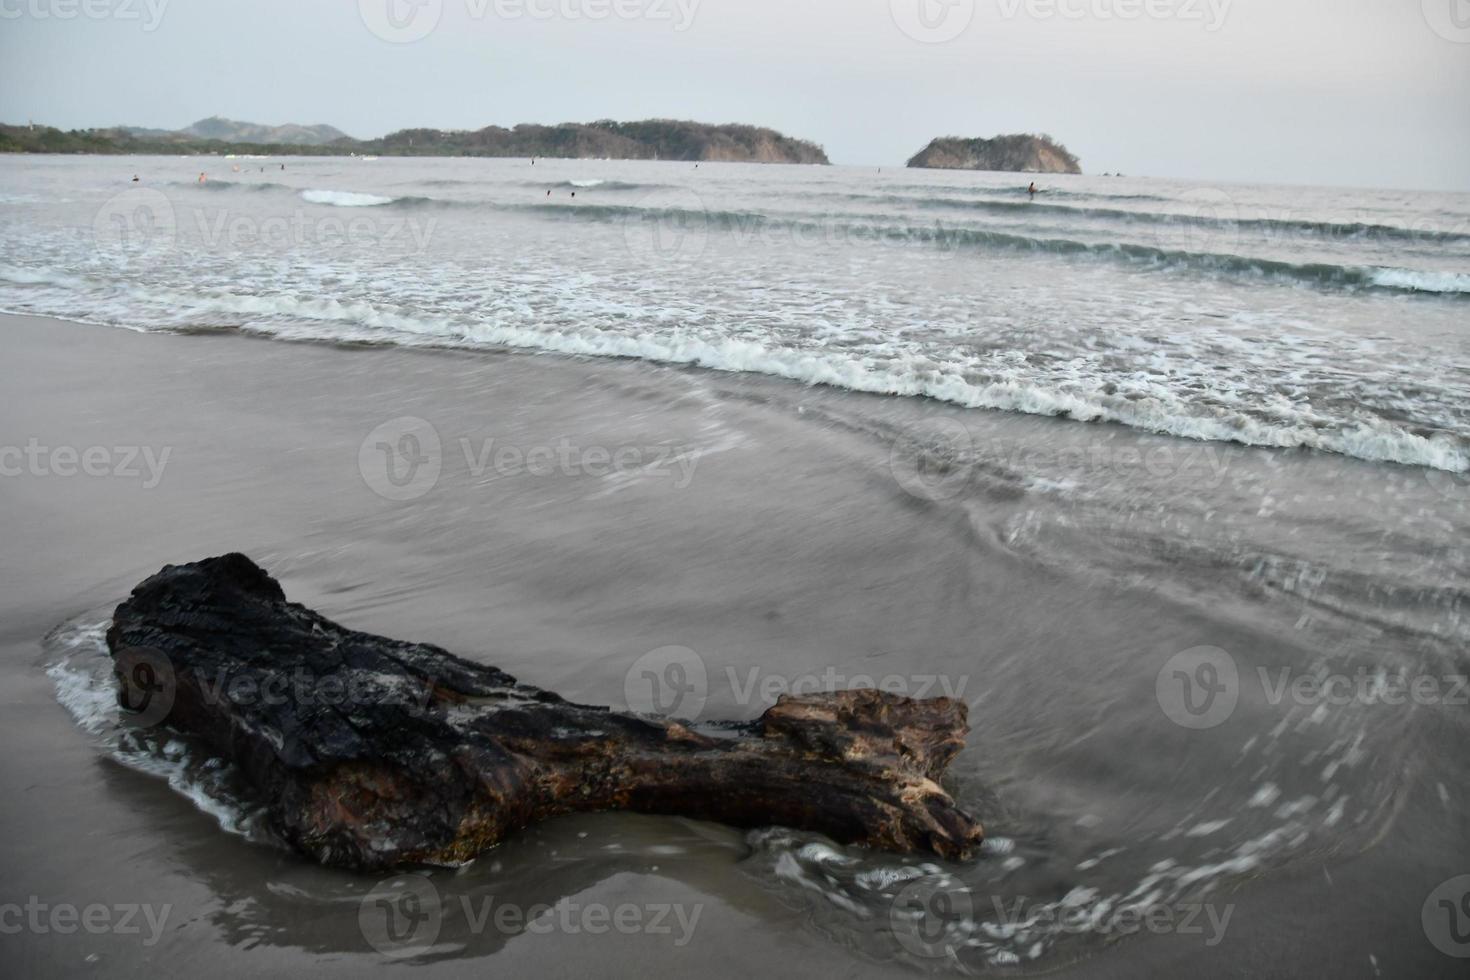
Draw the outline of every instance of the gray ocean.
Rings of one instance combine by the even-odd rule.
[[[1114,422],[1174,436],[1327,451],[1461,472],[1470,467],[1466,336],[1470,294],[1470,195],[1196,184],[1123,178],[1044,176],[1034,200],[1024,191],[1031,176],[906,170],[588,161],[340,159],[211,160],[205,184],[188,159],[5,159],[0,214],[0,308],[145,329],[242,330],[288,338],[528,349],[696,365],[884,394],[930,397],[962,406]]]
[[[435,939],[395,960],[450,975],[502,966],[569,974],[616,961],[617,973],[997,974],[1455,976],[1464,944],[1436,905],[1470,868],[1466,810],[1470,579],[1470,194],[1207,184],[1137,178],[581,160],[0,157],[0,311],[82,323],[6,320],[7,385],[24,409],[6,437],[162,445],[174,453],[148,494],[121,483],[0,482],[17,510],[40,508],[55,522],[12,552],[13,622],[40,622],[5,661],[47,688],[45,739],[12,728],[30,773],[106,810],[150,815],[96,826],[79,803],[26,827],[79,848],[65,873],[16,855],[25,881],[189,882],[190,918],[153,948],[102,948],[123,973],[253,951],[278,966],[349,971],[381,958],[358,918],[367,882],[282,855],[230,768],[187,740],[130,730],[115,708],[102,636],[110,607],[156,566],[238,546],[283,578],[289,594],[352,626],[437,643],[584,702],[681,713],[695,725],[753,717],[785,691],[872,684],[968,701],[973,730],[950,787],[988,826],[985,855],[963,867],[869,852],[777,828],[750,833],[674,820],[607,815],[552,822],[466,867],[428,872],[444,910]],[[703,910],[699,923],[612,952],[581,930],[495,930],[468,912],[488,898],[524,907],[655,900]],[[692,703],[638,684],[674,663],[698,684]],[[408,437],[428,479],[391,457]]]

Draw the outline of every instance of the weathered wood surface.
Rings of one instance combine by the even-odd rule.
[[[404,865],[461,863],[538,820],[575,811],[623,810],[700,818],[741,827],[780,825],[824,834],[840,842],[961,859],[976,852],[983,832],[937,782],[968,734],[966,704],[945,698],[919,701],[870,690],[783,698],[754,723],[712,736],[671,721],[579,705],[432,646],[398,641],[347,629],[286,598],[278,582],[241,554],[167,568],[143,582],[117,610],[108,635],[124,705],[147,719],[202,738],[240,766],[267,806],[274,830],[291,846],[325,864],[368,870]]]

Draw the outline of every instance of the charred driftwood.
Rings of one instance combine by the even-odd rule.
[[[325,864],[362,869],[463,862],[536,821],[568,812],[626,809],[643,813],[689,816],[744,827],[779,825],[822,833],[841,842],[960,859],[971,855],[982,840],[982,829],[937,783],[968,733],[966,704],[945,698],[918,701],[871,690],[783,698],[754,723],[712,736],[673,722],[575,704],[437,648],[349,630],[286,598],[278,582],[241,554],[165,568],[139,585],[117,610],[108,637],[123,706],[145,724],[162,724],[201,738],[240,767],[266,805],[275,830],[287,843]]]

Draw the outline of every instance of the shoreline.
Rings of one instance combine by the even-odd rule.
[[[922,412],[931,409],[1035,418],[1100,430],[1104,439],[1119,434],[1116,430],[1139,437],[1155,437],[1218,448],[1214,452],[1257,451],[1268,453],[1299,454],[1357,464],[1382,465],[1439,474],[1452,481],[1469,472],[1452,464],[1465,454],[1448,443],[1437,444],[1434,438],[1407,431],[1397,432],[1390,448],[1381,447],[1382,438],[1343,430],[1332,437],[1342,445],[1314,445],[1261,438],[1252,440],[1227,428],[1204,435],[1179,430],[1226,425],[1219,419],[1170,420],[1171,427],[1145,420],[1130,420],[1115,411],[1079,400],[1078,411],[1100,413],[1092,417],[1078,417],[1071,408],[1051,406],[1046,411],[1009,404],[988,404],[972,390],[964,397],[923,389],[910,391],[829,380],[810,380],[793,371],[764,370],[707,363],[698,353],[682,352],[668,356],[651,356],[645,353],[593,352],[537,346],[527,343],[396,337],[382,340],[272,333],[238,326],[145,328],[63,316],[0,309],[0,316],[34,317],[62,323],[148,334],[182,336],[228,336],[345,350],[403,350],[486,356],[524,355],[563,358],[576,362],[604,362],[638,364],[657,369],[731,375],[754,384],[761,382],[829,390],[841,396],[913,402]],[[1026,400],[1015,394],[1008,396],[1011,401],[1036,400],[1034,391]],[[1353,439],[1361,439],[1365,446],[1351,452]],[[938,388],[956,388],[950,380]],[[1412,451],[1422,458],[1405,458]]]

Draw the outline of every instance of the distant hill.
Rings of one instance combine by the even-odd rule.
[[[971,139],[948,137],[935,139],[906,164],[912,168],[959,169],[1016,172],[1081,174],[1080,160],[1048,135],[1015,134],[998,136],[992,139]]]
[[[262,126],[215,118],[176,132],[123,127],[65,132],[47,127],[0,126],[0,152],[83,153],[286,153],[309,155],[451,156],[645,159],[813,164],[830,163],[822,147],[768,129],[736,124],[716,125],[666,119],[623,123],[613,121],[549,126],[527,124],[508,129],[493,126],[474,131],[406,129],[375,140],[355,140],[328,126]]]
[[[742,125],[711,125],[688,121],[660,120],[622,123],[606,120],[585,124],[568,123],[555,126],[525,124],[509,129],[494,126],[474,131],[405,130],[359,144],[359,150],[378,154],[510,157],[527,156],[573,158],[654,159],[669,160],[825,164],[830,163],[821,146],[788,137],[773,130]]]
[[[329,125],[306,125],[289,124],[278,126],[271,126],[231,120],[216,116],[197,121],[180,132],[199,139],[236,143],[294,145],[328,145],[338,140],[350,138],[345,133]]]

